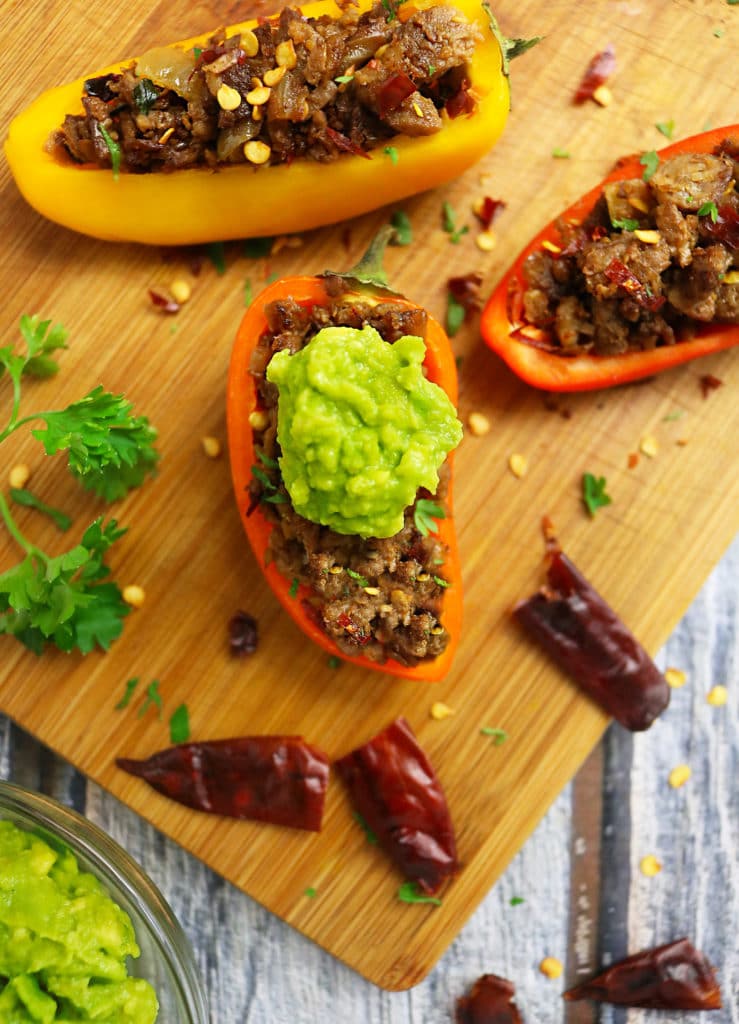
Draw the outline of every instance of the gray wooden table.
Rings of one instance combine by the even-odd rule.
[[[87,815],[127,848],[160,887],[191,940],[210,995],[214,1024],[360,1024],[450,1024],[455,999],[483,972],[495,972],[514,980],[526,1024],[576,1024],[698,1020],[700,1015],[590,1008],[589,1004],[564,1005],[560,991],[597,966],[642,948],[688,935],[719,969],[725,1008],[709,1017],[716,1024],[739,1023],[739,540],[716,569],[657,660],[661,667],[674,666],[687,673],[687,685],[674,691],[670,711],[646,734],[634,736],[614,727],[523,848],[428,978],[408,993],[386,993],[374,987],[231,886],[8,721],[0,719],[0,775],[52,795]],[[550,981],[537,968],[546,955],[565,963],[564,977]],[[671,769],[682,763],[692,767],[692,778],[680,789],[672,789],[667,781]],[[727,685],[730,699],[724,707],[710,706],[705,697],[715,684]],[[649,878],[640,871],[641,858],[651,853],[662,863],[661,873]]]

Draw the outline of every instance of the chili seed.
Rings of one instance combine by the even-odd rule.
[[[29,466],[25,464],[17,464],[11,468],[8,477],[8,483],[11,488],[23,489],[29,481],[31,474]]]
[[[290,39],[280,43],[276,47],[275,55],[276,65],[290,69],[295,68],[297,61],[293,41]]]
[[[722,283],[725,285],[734,285],[739,284],[739,270],[733,270],[726,273],[723,278]]]
[[[475,238],[475,244],[482,252],[490,252],[496,247],[496,238],[492,231],[484,231],[478,233]]]
[[[277,66],[270,69],[264,74],[263,79],[265,86],[272,87],[279,83],[286,73],[287,69],[285,66]]]
[[[421,118],[423,115],[422,109],[421,108],[417,102],[413,102],[413,108],[415,113],[417,117]]]
[[[248,161],[256,165],[263,165],[269,160],[271,153],[270,147],[266,144],[258,140],[251,140],[245,143],[243,150],[245,156]]]
[[[654,458],[657,454],[659,450],[659,443],[655,437],[651,435],[646,435],[641,439],[640,446],[640,451],[649,458]]]
[[[222,109],[229,111],[236,110],[241,104],[242,98],[239,92],[226,84],[224,82],[219,88],[216,95],[217,102]]]
[[[633,232],[634,237],[646,244],[655,245],[659,243],[661,237],[659,232],[655,230],[644,230],[638,229]]]
[[[367,586],[363,588],[365,593],[371,596],[376,596],[380,594],[380,588],[373,586]]]
[[[430,709],[430,714],[433,719],[438,720],[442,720],[451,716],[455,713],[453,709],[443,702],[435,702]]]
[[[271,89],[265,86],[259,86],[250,91],[245,98],[248,103],[255,106],[259,106],[264,105],[268,101],[271,94]]]
[[[640,861],[640,870],[646,877],[653,877],[660,873],[662,869],[662,864],[655,856],[650,854],[643,857]]]
[[[692,770],[688,764],[681,764],[671,770],[668,777],[669,785],[673,788],[679,788],[686,784],[692,774]]]
[[[166,130],[158,140],[158,143],[163,145],[169,140],[174,133],[174,127],[172,126]]]
[[[249,416],[249,423],[253,430],[262,431],[266,428],[269,422],[269,416],[265,411],[259,410],[254,410]]]
[[[554,254],[558,254],[562,252],[561,247],[552,242],[546,239],[542,243],[542,248]]]
[[[708,693],[706,698],[708,703],[713,706],[722,706],[726,704],[728,699],[728,692],[726,687],[720,684],[713,687]]]
[[[680,688],[685,685],[687,678],[686,673],[679,669],[673,668],[669,668],[665,670],[664,676],[668,684],[671,688]]]
[[[487,416],[479,412],[471,412],[468,417],[468,426],[471,433],[475,436],[483,436],[490,432],[491,428],[491,423]]]
[[[135,608],[139,608],[143,605],[146,596],[144,589],[140,586],[135,584],[124,587],[122,594],[124,602]]]
[[[541,962],[539,966],[540,972],[550,979],[557,979],[563,974],[563,965],[561,961],[554,957],[546,957]]]
[[[517,453],[515,453],[510,456],[508,461],[510,469],[513,475],[519,479],[526,475],[528,468],[528,461],[524,455]]]
[[[252,109],[252,119],[255,121],[260,121],[263,117],[263,113],[261,108],[255,105]]]
[[[631,196],[628,200],[629,204],[634,208],[644,213],[648,213],[649,209],[648,204],[638,196]]]
[[[182,304],[186,303],[191,298],[191,286],[185,279],[179,278],[173,281],[170,287],[170,292],[177,303]]]
[[[259,40],[255,33],[250,29],[246,29],[241,33],[240,40],[241,47],[248,57],[253,57],[258,53],[259,47]]]
[[[329,567],[329,573],[333,575],[338,575],[344,572],[343,567],[336,565]]]
[[[443,635],[444,629],[441,625],[437,625],[430,630],[430,634],[436,636]]]
[[[594,90],[592,97],[600,106],[605,107],[609,106],[611,104],[613,97],[610,89],[606,85],[602,85]]]
[[[417,582],[427,582],[430,578],[430,574],[425,572],[421,572],[416,578]]]
[[[222,449],[221,443],[218,438],[211,436],[206,436],[201,439],[202,448],[207,458],[216,459],[220,456]]]

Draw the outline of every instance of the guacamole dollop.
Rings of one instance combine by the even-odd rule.
[[[34,833],[24,831],[5,819],[0,822],[0,1020],[6,1024],[98,1021],[107,1024],[154,1024],[159,1008],[154,989],[146,980],[129,977],[125,958],[140,956],[130,916],[106,894],[94,875],[80,871],[76,858],[67,848],[56,849]]]
[[[422,370],[426,345],[420,337],[406,336],[389,345],[369,324],[361,328],[325,327],[298,353],[276,352],[267,368],[267,379],[278,386],[278,439],[282,452],[279,469],[295,510],[309,520],[331,527],[336,532],[364,537],[390,537],[403,527],[403,511],[412,504],[420,486],[434,494],[438,485],[438,470],[448,453],[460,442],[463,430],[445,390],[426,379]]]

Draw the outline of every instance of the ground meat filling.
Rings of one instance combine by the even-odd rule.
[[[252,513],[258,506],[275,528],[271,531],[268,555],[287,579],[298,580],[311,588],[313,595],[305,609],[346,655],[363,655],[374,661],[383,662],[389,657],[409,667],[441,655],[449,640],[448,633],[439,621],[446,582],[444,567],[447,551],[436,535],[423,536],[414,523],[415,505],[406,510],[404,526],[395,536],[382,539],[343,535],[299,516],[293,509],[276,463],[281,451],[277,439],[277,388],[265,379],[266,366],[274,353],[285,348],[295,354],[324,326],[374,327],[389,344],[406,335],[426,336],[426,312],[386,302],[375,305],[342,294],[341,285],[335,284],[336,296],[329,306],[307,309],[291,299],[274,301],[265,310],[270,329],[263,334],[252,360],[251,372],[256,376],[263,422],[254,428],[253,439],[260,466],[250,488]],[[449,472],[445,462],[440,471],[440,485],[434,496],[421,488],[416,499],[431,499],[445,511]]]
[[[444,107],[453,118],[474,108],[466,66],[481,33],[454,7],[441,6],[415,12],[402,23],[389,0],[361,14],[350,8],[339,17],[304,18],[298,10],[286,7],[276,19],[265,19],[252,31],[232,36],[214,35],[206,49],[186,52],[169,47],[151,50],[129,68],[85,82],[84,115],[69,115],[51,138],[51,149],[76,161],[110,167],[115,152],[122,171],[143,172],[234,163],[279,164],[301,157],[326,162],[346,153],[363,154],[396,135],[429,135],[441,130]]]
[[[589,217],[581,225],[561,224],[561,251],[540,250],[529,255],[524,265],[523,316],[527,322],[547,331],[551,343],[565,355],[589,350],[605,356],[669,345],[691,336],[698,324],[716,321],[739,324],[739,197],[735,191],[739,173],[739,139],[725,139],[713,154],[682,154],[660,163],[649,181],[638,179],[609,183]]]

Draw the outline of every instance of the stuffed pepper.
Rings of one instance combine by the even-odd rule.
[[[228,426],[233,480],[239,509],[250,543],[276,596],[305,633],[333,655],[393,674],[426,679],[440,678],[450,666],[461,623],[461,581],[451,514],[451,453],[463,436],[455,412],[457,368],[445,333],[425,310],[391,293],[379,291],[348,277],[288,278],[270,285],[245,314],[234,348],[228,382]]]
[[[672,366],[739,344],[739,197],[735,191],[739,172],[739,126],[710,131],[654,152],[622,161],[613,174],[544,229],[522,253],[496,289],[483,312],[482,331],[486,341],[520,377],[532,385],[552,391],[575,391],[602,388],[650,376]]]
[[[128,64],[114,66],[44,94],[12,122],[5,153],[25,199],[45,216],[74,229],[106,239],[175,244],[295,232],[344,219],[450,180],[480,158],[500,136],[509,108],[508,61],[528,44],[504,39],[486,5],[473,0],[444,3],[360,0],[356,8],[324,0],[171,46],[156,46]]]

